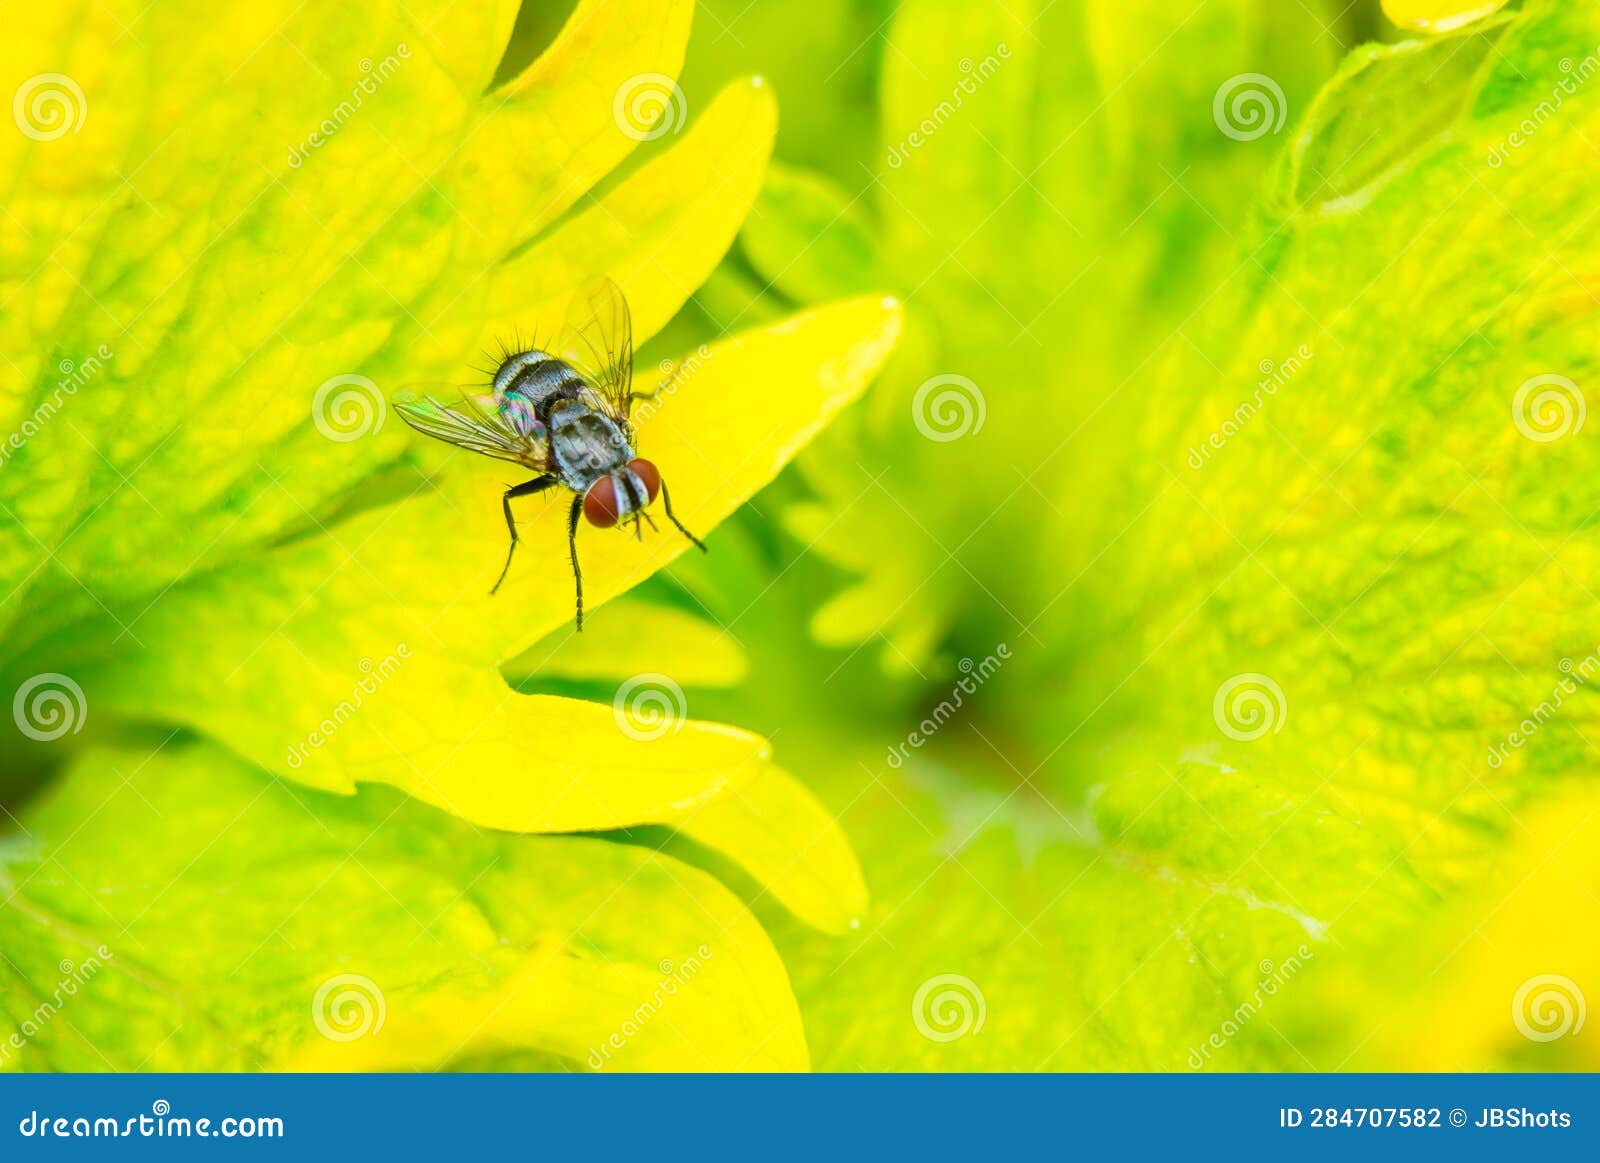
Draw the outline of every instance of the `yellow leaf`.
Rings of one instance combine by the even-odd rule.
[[[1409,30],[1438,33],[1450,31],[1492,14],[1504,6],[1507,0],[1382,0],[1382,7],[1385,14],[1396,26]]]
[[[808,1060],[800,1021],[780,958],[751,914],[713,877],[644,848],[587,838],[518,836],[482,831],[379,788],[348,799],[308,793],[240,762],[214,746],[92,751],[23,814],[35,849],[12,853],[0,871],[6,902],[0,921],[9,972],[3,1000],[18,1020],[32,1014],[27,1045],[0,1057],[0,1069],[438,1069],[531,1050],[595,1069],[804,1070]],[[70,1004],[57,1016],[50,1003],[44,984],[69,975]],[[139,839],[139,859],[129,860],[127,837]]]
[[[386,412],[386,395],[410,381],[469,381],[477,349],[553,326],[582,278],[608,273],[627,293],[639,345],[668,323],[722,259],[760,188],[776,130],[775,100],[759,80],[738,81],[691,111],[676,86],[693,6],[686,0],[581,0],[559,36],[529,68],[495,86],[517,3],[378,0],[360,12],[274,0],[217,15],[194,0],[150,7],[110,0],[84,15],[27,15],[25,44],[0,46],[0,75],[70,69],[90,116],[81,139],[0,141],[0,170],[19,191],[6,214],[22,230],[0,255],[0,292],[26,310],[0,311],[0,346],[28,353],[0,373],[0,413],[27,415],[50,396],[58,362],[115,337],[67,421],[43,425],[0,476],[0,584],[13,594],[0,616],[7,656],[63,657],[101,715],[187,726],[270,772],[316,789],[367,798],[382,783],[485,829],[544,834],[667,824],[741,862],[802,918],[837,929],[864,906],[860,872],[836,825],[772,759],[765,738],[694,717],[682,684],[707,671],[738,675],[738,648],[626,677],[656,679],[654,718],[638,719],[627,697],[594,702],[512,690],[501,667],[537,642],[564,654],[573,634],[573,585],[561,504],[529,498],[517,509],[523,541],[502,592],[487,592],[504,559],[507,466],[426,441]],[[771,480],[818,429],[863,391],[896,343],[899,306],[876,298],[839,302],[704,346],[668,367],[636,369],[635,387],[659,394],[635,408],[640,453],[659,464],[679,517],[703,537]],[[578,546],[591,611],[645,579],[691,545],[666,524],[644,540],[584,527]],[[554,1020],[517,993],[570,987],[596,967],[580,947],[581,974],[564,953],[520,966],[493,1003],[518,1045]],[[766,1054],[711,1056],[717,1064],[803,1065],[804,1047],[785,1033]],[[704,633],[655,619],[655,657]],[[476,988],[431,1002],[453,1020],[485,1002]],[[641,98],[664,101],[662,132],[638,122]],[[357,431],[345,428],[340,386],[356,389]],[[420,1006],[395,1028],[420,1038],[431,1022]],[[641,139],[660,137],[640,165],[618,170]],[[599,672],[575,652],[551,673]],[[644,980],[632,968],[618,982],[625,994]],[[272,157],[239,154],[265,141]]]
[[[431,992],[397,1016],[392,1007],[381,1030],[353,1041],[311,1040],[282,1065],[293,1071],[383,1071],[430,1063],[437,1065],[531,1047],[556,1054],[596,1071],[794,1071],[807,1069],[808,1058],[797,1011],[784,993],[776,1012],[763,1012],[748,1005],[749,996],[769,992],[766,981],[782,978],[782,967],[756,922],[741,912],[715,940],[697,945],[677,961],[665,958],[656,965],[642,966],[585,954],[552,935],[528,952],[522,964],[492,993],[475,995],[447,988]],[[703,882],[702,875],[680,868],[674,875]]]
[[[1461,899],[1406,948],[1394,951],[1384,965],[1384,978],[1377,986],[1347,983],[1352,1008],[1373,1024],[1363,1048],[1367,1059],[1388,1069],[1429,1071],[1570,1070],[1600,1070],[1600,1023],[1588,1008],[1600,1002],[1600,862],[1600,800],[1590,791],[1577,791],[1523,814],[1518,840],[1489,882]]]
[[[568,624],[572,602],[563,523],[553,511],[525,513],[519,559],[500,595],[488,596],[504,541],[496,467],[462,454],[452,461],[449,486],[353,519],[328,534],[272,554],[269,567],[219,571],[174,589],[141,623],[141,636],[188,644],[187,659],[135,650],[96,680],[95,698],[121,710],[191,722],[272,771],[330,790],[350,791],[355,780],[387,782],[481,825],[524,831],[573,831],[675,821],[739,783],[787,778],[766,768],[766,741],[737,729],[687,720],[688,705],[675,706],[666,732],[630,730],[616,708],[549,696],[517,696],[496,669],[531,638]],[[864,299],[829,307],[721,342],[642,426],[641,446],[661,464],[689,527],[707,530],[774,474],[806,437],[864,387],[894,341],[897,308]],[[674,533],[637,542],[621,533],[580,537],[587,591],[594,605],[646,578],[686,547]],[[748,386],[783,370],[787,388],[757,395]]]
[[[857,861],[839,825],[804,787],[780,770],[769,766],[763,778],[750,780],[701,805],[677,824],[682,831],[738,861],[771,893],[802,920],[824,931],[840,932],[858,925],[867,908],[867,890]]]
[[[565,625],[501,667],[511,683],[551,677],[573,680],[619,680],[642,674],[670,672],[685,687],[720,688],[742,682],[749,666],[739,641],[699,617],[684,611],[623,596],[586,619],[583,634],[573,634]]]

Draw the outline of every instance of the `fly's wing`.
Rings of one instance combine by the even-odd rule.
[[[631,409],[631,384],[633,353],[630,311],[624,294],[614,281],[605,276],[594,276],[584,281],[575,294],[564,326],[556,341],[554,353],[578,371],[594,390],[605,411],[618,423],[626,423]]]
[[[417,385],[396,391],[392,398],[396,411],[409,426],[426,435],[467,450],[523,465],[536,471],[546,471],[548,466],[548,442],[542,439],[539,431],[521,432],[502,416],[492,397],[475,397],[449,385]],[[448,397],[452,392],[457,399],[452,403],[441,402],[439,395]]]

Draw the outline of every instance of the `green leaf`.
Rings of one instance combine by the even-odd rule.
[[[329,441],[309,422],[314,391],[334,375],[359,374],[377,382],[455,378],[488,300],[483,268],[546,227],[633,147],[598,94],[643,71],[674,73],[691,5],[589,0],[543,60],[503,91],[487,92],[516,4],[383,4],[357,14],[270,4],[220,20],[203,4],[25,17],[11,3],[1,73],[18,78],[66,70],[86,94],[82,134],[48,142],[8,133],[0,151],[18,247],[7,254],[0,285],[29,311],[7,311],[1,342],[19,361],[7,369],[12,424],[53,397],[62,360],[82,365],[105,344],[111,353],[61,423],[45,424],[8,463],[0,491],[0,583],[25,590],[7,603],[7,623],[32,637],[115,601],[152,600],[171,580],[221,562],[324,510],[344,490],[400,451],[402,436],[393,426],[373,441]],[[122,31],[136,21],[146,31],[133,42]]]
[[[768,273],[773,285],[792,299],[804,302],[862,293],[887,285],[878,267],[878,244],[860,207],[839,187],[816,174],[775,163],[769,167],[756,209],[741,231],[741,244],[756,268]]]
[[[144,108],[143,120],[106,117],[91,140],[7,142],[10,172],[28,171],[48,148],[147,151],[137,191],[114,169],[57,177],[94,209],[68,232],[31,188],[18,204],[27,239],[43,250],[9,256],[6,270],[33,294],[59,265],[74,288],[51,314],[19,316],[5,337],[34,352],[16,414],[48,392],[56,355],[86,350],[92,314],[73,310],[77,295],[123,326],[129,347],[107,354],[78,394],[17,451],[0,483],[0,583],[10,588],[0,658],[14,685],[37,673],[71,673],[100,715],[190,725],[264,768],[331,792],[383,781],[481,825],[523,831],[587,831],[665,822],[779,872],[802,860],[835,897],[825,909],[812,891],[794,906],[835,926],[862,909],[859,873],[842,837],[769,757],[767,741],[731,726],[687,720],[678,679],[662,675],[671,713],[658,731],[633,729],[619,706],[511,691],[499,666],[572,622],[573,586],[559,506],[528,503],[520,514],[523,544],[503,592],[488,594],[505,548],[504,466],[426,441],[387,416],[383,395],[407,381],[464,381],[472,351],[552,326],[583,277],[606,271],[625,289],[641,344],[677,312],[726,251],[760,184],[776,125],[773,97],[758,80],[732,82],[689,117],[671,88],[687,34],[689,5],[590,0],[533,64],[491,89],[515,5],[439,13],[398,5],[351,27],[347,14],[295,10],[256,54],[238,49],[240,29],[210,19],[181,71],[164,60],[167,10],[153,17],[152,74],[186,79],[145,93],[138,52],[114,52],[108,28],[62,24],[14,53],[80,52],[94,109]],[[895,342],[898,308],[878,297],[829,304],[761,329],[730,335],[635,381],[662,396],[636,409],[642,450],[661,464],[683,520],[703,536],[746,500],[871,379]],[[646,579],[690,545],[671,531],[643,542],[586,530],[580,546],[591,610]],[[730,828],[731,804],[694,821],[699,808],[748,786],[746,804],[800,806],[747,839]],[[317,128],[306,148],[257,166],[218,164],[215,151],[230,138],[291,141]],[[667,124],[630,124],[640,85],[667,95]],[[659,131],[671,142],[602,184],[639,140]],[[69,261],[47,255],[76,237],[95,246]],[[220,98],[201,82],[227,78],[247,100]],[[357,59],[350,46],[393,43],[391,55]],[[378,192],[353,198],[350,173]],[[138,264],[154,247],[160,275]]]
[[[827,436],[801,466],[825,505],[786,518],[803,541],[861,578],[818,614],[813,629],[829,644],[881,640],[884,665],[898,675],[927,669],[945,636],[968,632],[975,619],[995,628],[977,646],[1026,623],[1013,612],[1039,608],[1079,566],[1072,547],[1100,534],[1097,509],[1076,500],[1117,488],[1118,461],[1071,448],[1088,424],[1126,421],[1124,387],[1149,375],[1162,346],[1235,261],[1236,236],[1280,136],[1241,142],[1218,131],[1214,95],[1242,73],[1270,73],[1286,118],[1308,103],[1332,43],[1309,11],[1253,0],[1218,0],[1198,6],[1155,0],[1133,4],[976,5],[920,0],[901,6],[887,32],[877,183],[850,206],[852,215],[875,203],[881,243],[874,267],[909,304],[904,351],[865,408]],[[746,231],[745,251],[769,279],[794,294],[817,252],[835,250],[851,216],[829,215],[781,174]],[[1050,569],[1012,569],[1018,547],[1039,539],[1042,509],[1051,546],[1039,555]],[[1103,470],[1086,482],[1064,458]]]
[[[13,838],[0,871],[6,896],[0,931],[8,955],[0,1005],[22,1042],[7,1042],[4,1067],[37,1070],[435,1069],[512,1050],[538,1050],[579,1069],[803,1069],[807,1053],[783,969],[762,931],[737,900],[705,874],[645,850],[592,839],[517,837],[482,831],[375,788],[349,799],[294,788],[209,748],[92,752],[22,821],[27,841]],[[140,859],[129,860],[128,837],[138,836]]]
[[[1350,1028],[1373,1033],[1351,1061],[1354,1069],[1375,1061],[1415,1070],[1593,1070],[1600,1059],[1600,1036],[1587,1016],[1586,992],[1600,973],[1600,945],[1592,939],[1600,912],[1592,887],[1600,867],[1600,803],[1591,787],[1551,798],[1525,814],[1500,866],[1405,943],[1338,983]],[[1404,1025],[1391,1021],[1395,1012],[1409,1015]]]
[[[936,361],[888,382],[956,371],[979,385],[988,410],[983,432],[941,444],[915,436],[906,394],[898,438],[858,424],[859,463],[894,465],[875,518],[855,498],[864,481],[810,464],[826,495],[801,523],[879,557],[865,584],[924,571],[913,592],[880,585],[888,640],[934,617],[902,720],[924,738],[889,738],[876,721],[816,750],[806,766],[863,856],[874,910],[842,956],[798,932],[784,935],[819,1065],[828,1068],[1270,1069],[1551,1067],[1589,1062],[1588,1043],[1530,1043],[1510,1018],[1517,984],[1544,972],[1582,978],[1596,958],[1592,928],[1561,923],[1510,887],[1545,854],[1576,859],[1581,839],[1553,842],[1547,810],[1573,825],[1591,796],[1596,652],[1595,444],[1580,419],[1600,370],[1591,216],[1600,91],[1582,83],[1600,39],[1595,8],[1535,2],[1512,16],[1434,42],[1358,52],[1312,104],[1240,38],[1175,43],[1147,67],[1126,43],[1128,124],[1172,138],[1173,154],[1117,131],[1122,90],[1064,146],[1060,209],[1170,179],[1168,194],[1144,205],[1101,203],[1116,239],[1085,217],[1081,242],[1050,229],[1039,246],[1002,212],[979,233],[986,267],[928,240],[920,269],[937,268],[938,296],[907,292],[909,328],[924,311],[938,318]],[[923,198],[885,237],[949,239],[948,216],[992,208],[1030,156],[980,119],[1015,120],[976,97],[972,120],[950,120],[899,171]],[[1273,140],[1239,141],[1207,123],[1219,84],[1246,69],[1276,75],[1288,98],[1287,150],[1250,213],[1238,178]],[[932,4],[904,7],[906,56],[930,74],[910,92],[928,99],[941,82],[927,62],[998,40]],[[1006,642],[1012,657],[974,693],[939,671],[940,655],[983,659]],[[1095,183],[1080,155],[1099,136],[1144,177]],[[1065,70],[1082,44],[1055,25],[1023,56]],[[1207,35],[1266,6],[1210,4],[1195,16]],[[1553,862],[1538,882],[1568,901],[1585,873]],[[968,1004],[944,1007],[963,1035],[947,1040],[929,1000],[958,986]],[[1083,253],[1042,288],[1032,254]],[[1202,207],[1215,221],[1196,238],[1184,221]],[[967,495],[947,504],[941,478]]]
[[[823,171],[853,186],[876,147],[873,122],[862,111],[870,108],[880,63],[882,32],[894,8],[894,0],[817,0],[804,6],[751,4],[740,0],[699,0],[696,6],[696,33],[691,39],[682,81],[691,102],[725,83],[726,78],[756,70],[770,79],[783,101],[784,114],[779,136],[779,153],[791,161]]]
[[[689,707],[669,674],[658,681],[671,705],[660,729],[631,730],[617,707],[549,696],[517,696],[496,668],[522,645],[503,611],[518,611],[522,635],[538,637],[571,618],[564,526],[553,511],[524,519],[523,561],[536,564],[509,579],[500,596],[488,592],[504,530],[497,502],[503,474],[487,462],[453,463],[460,487],[407,500],[403,518],[380,508],[238,570],[219,570],[174,588],[140,621],[140,636],[162,645],[75,669],[92,700],[125,714],[191,723],[268,769],[327,790],[351,791],[356,781],[384,781],[479,824],[523,831],[573,831],[672,822],[696,834],[696,814],[709,801],[746,785],[789,778],[766,763],[768,744],[745,731],[684,719]],[[844,304],[713,346],[695,378],[645,422],[642,439],[682,491],[679,512],[690,526],[708,530],[760,480],[770,478],[804,436],[861,389],[893,340],[893,312],[874,299]],[[681,537],[644,543],[614,535],[585,541],[585,585],[596,603],[646,577],[685,548]],[[818,387],[732,408],[718,402],[774,365],[810,369]],[[795,835],[794,852],[854,878],[854,862],[835,833]],[[739,448],[740,459],[725,468],[698,449]],[[374,589],[373,580],[388,577],[403,591]],[[348,659],[340,665],[307,666],[316,658]],[[788,831],[803,817],[790,816],[772,826]],[[855,344],[844,356],[825,356],[844,342]]]
[[[775,134],[776,104],[760,79],[739,78],[687,106],[678,87],[692,4],[583,0],[538,58],[509,44],[518,3],[381,3],[353,12],[272,2],[222,16],[186,0],[149,9],[115,0],[83,15],[5,3],[0,75],[24,91],[60,85],[76,125],[55,133],[60,94],[51,89],[0,144],[8,223],[0,253],[0,432],[11,432],[0,480],[0,687],[14,692],[51,675],[86,693],[70,731],[8,751],[0,776],[8,799],[41,793],[51,806],[30,884],[99,819],[85,787],[126,766],[95,751],[56,786],[48,769],[148,725],[209,740],[202,758],[151,760],[164,779],[186,765],[243,772],[299,808],[271,818],[285,852],[381,804],[401,852],[432,828],[560,833],[664,824],[740,863],[802,920],[839,930],[866,908],[860,871],[839,829],[751,731],[691,717],[681,684],[738,679],[738,645],[721,639],[681,668],[652,660],[705,643],[709,628],[645,611],[630,652],[618,626],[586,656],[571,650],[573,587],[561,514],[531,501],[518,514],[523,543],[503,592],[487,593],[505,552],[504,467],[424,440],[388,415],[387,396],[409,382],[467,384],[477,353],[554,325],[583,278],[608,273],[628,294],[636,342],[649,342],[715,269],[756,198]],[[518,924],[491,925],[414,973],[388,948],[397,988],[419,993],[384,1041],[314,1055],[285,1021],[318,965],[284,957],[212,1039],[166,1063],[416,1065],[457,1055],[565,1054],[629,1014],[658,954],[611,958],[579,943],[584,917],[540,905],[515,895]],[[876,294],[818,305],[637,370],[636,385],[661,395],[635,409],[642,452],[660,463],[681,519],[705,536],[761,488],[876,375],[899,335],[899,307]],[[624,1055],[633,1066],[799,1067],[805,1060],[780,969],[728,955],[728,988],[681,1007],[683,1035]],[[311,872],[345,875],[335,848],[261,877],[210,861],[198,839],[223,808],[158,788],[171,852],[194,854],[148,897],[151,913],[228,885],[260,883],[249,922],[269,917]],[[594,886],[588,904],[634,899],[614,933],[647,923],[676,871],[633,850],[595,841],[494,839],[493,846]],[[642,540],[585,530],[580,545],[591,611],[647,579],[691,544],[671,531]],[[393,893],[400,910],[475,896],[483,866],[443,862]],[[165,985],[225,991],[214,967],[175,966],[151,942],[143,1006],[162,1009]],[[110,861],[76,872],[124,926],[141,897]],[[596,701],[514,691],[506,672],[523,685],[620,678],[615,695]],[[747,935],[754,922],[688,874],[682,894]],[[485,977],[488,938],[520,951]],[[336,930],[321,915],[304,940],[318,950]],[[565,661],[527,673],[536,642]],[[342,912],[383,914],[351,887]],[[745,1044],[753,1012],[783,1015]],[[258,1017],[264,1042],[228,1051]],[[351,801],[267,783],[263,771]],[[272,941],[277,919],[238,938]]]

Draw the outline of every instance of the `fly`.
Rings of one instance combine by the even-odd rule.
[[[507,354],[494,372],[491,396],[463,396],[460,404],[447,404],[407,389],[396,393],[393,401],[402,419],[417,431],[455,446],[527,467],[538,475],[506,489],[501,502],[510,538],[506,562],[490,594],[496,593],[507,576],[519,537],[510,502],[561,485],[574,493],[567,519],[570,558],[575,582],[577,629],[582,630],[583,606],[582,578],[576,542],[580,517],[599,529],[632,523],[636,537],[641,536],[641,521],[656,526],[646,510],[660,496],[667,519],[703,553],[707,547],[674,516],[667,487],[654,463],[636,455],[630,415],[633,401],[650,395],[632,392],[632,319],[622,290],[602,275],[585,281],[575,297],[568,321],[554,342]]]

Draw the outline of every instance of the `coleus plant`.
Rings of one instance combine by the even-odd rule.
[[[586,834],[657,823],[726,853],[806,922],[840,930],[866,908],[860,873],[839,829],[753,733],[683,716],[629,730],[628,707],[514,691],[499,668],[548,635],[573,633],[562,521],[527,505],[519,565],[493,599],[504,470],[409,437],[384,400],[405,382],[468,381],[480,349],[548,323],[583,279],[607,274],[626,292],[640,341],[675,314],[721,257],[757,193],[775,128],[774,96],[756,80],[731,84],[688,119],[673,86],[691,24],[687,1],[585,0],[535,61],[499,76],[518,4],[406,2],[351,8],[264,3],[219,14],[200,3],[104,4],[85,10],[6,3],[0,75],[18,89],[17,133],[0,134],[5,191],[0,391],[7,430],[27,428],[0,471],[0,669],[18,698],[6,764],[10,833],[5,854],[0,1003],[22,1035],[5,1057],[11,1068],[431,1067],[520,1055],[622,1068],[804,1068],[808,1053],[783,967],[743,904],[709,875],[638,846]],[[674,386],[640,424],[640,444],[663,465],[684,519],[710,530],[764,483],[875,374],[898,333],[897,305],[867,294],[719,338],[669,374]],[[682,541],[606,536],[585,544],[590,605],[618,596],[682,551]],[[616,619],[634,643],[673,642],[683,618],[638,604]],[[640,1010],[693,960],[693,982],[659,1021]],[[587,673],[631,665],[637,650],[581,654]],[[70,1010],[57,985],[71,965]]]
[[[812,629],[848,659],[879,655],[901,700],[886,716],[883,677],[822,654],[811,672],[842,708],[874,690],[868,714],[771,715],[786,737],[812,740],[806,769],[857,845],[875,900],[871,921],[840,948],[782,929],[818,1064],[834,1068],[1261,1069],[1564,1067],[1600,1062],[1580,991],[1600,981],[1592,855],[1595,617],[1593,400],[1597,355],[1593,193],[1600,119],[1600,7],[1536,2],[1436,36],[1333,55],[1334,13],[1265,2],[974,5],[908,0],[886,28],[877,161],[867,182],[776,166],[740,241],[748,271],[786,306],[886,286],[907,302],[907,338],[873,395],[801,457],[812,497],[791,505],[789,528],[849,577]],[[915,1021],[925,986],[955,976],[947,1031]],[[1256,73],[1264,121],[1232,121],[1231,83]],[[1003,644],[1012,655],[974,694],[962,682]],[[928,405],[951,387],[965,393],[942,416]]]

